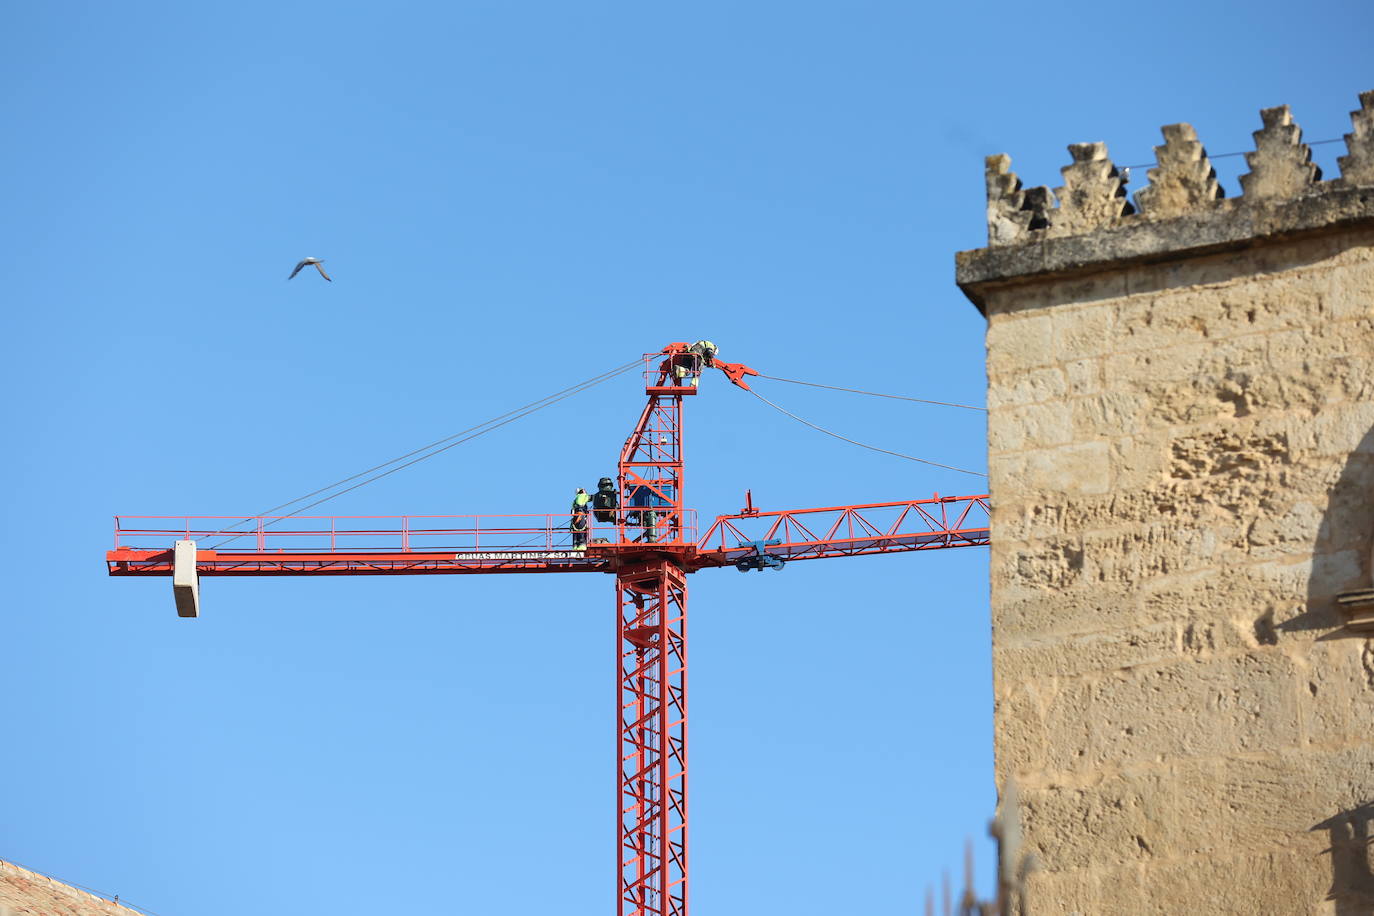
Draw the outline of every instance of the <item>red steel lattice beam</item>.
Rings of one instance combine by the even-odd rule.
[[[617,574],[619,667],[617,687],[619,696],[618,783],[618,914],[629,916],[687,916],[687,864],[687,736],[686,573],[667,558],[647,561],[623,569]]]
[[[694,569],[731,565],[754,552],[751,543],[779,541],[762,548],[768,553],[786,560],[796,560],[985,545],[989,543],[989,495],[945,497],[936,496],[926,499],[886,503],[765,512],[755,510],[728,516],[718,516],[698,543],[691,564]]]

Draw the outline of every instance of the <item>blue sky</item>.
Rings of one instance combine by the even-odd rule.
[[[494,4],[8,4],[0,45],[0,111],[8,128],[0,271],[10,350],[0,369],[6,387],[4,657],[5,733],[0,855],[173,916],[263,912],[609,913],[614,879],[613,583],[597,576],[206,580],[202,620],[177,620],[166,580],[111,580],[103,574],[113,514],[251,514],[675,341],[705,337],[766,374],[981,405],[983,320],[952,284],[953,252],[984,244],[982,156],[1007,151],[1026,184],[1057,184],[1068,143],[1104,139],[1118,164],[1148,163],[1162,124],[1191,121],[1212,153],[1248,150],[1260,108],[1289,102],[1309,141],[1342,136],[1359,91],[1374,88],[1368,3],[1169,3],[1145,9],[1073,2],[923,7],[909,3]],[[693,901],[700,913],[914,913],[970,835],[981,837],[994,803],[986,552],[968,550],[793,565],[780,574],[701,573],[691,580]],[[815,433],[711,378],[689,409],[687,501],[705,518],[739,508],[746,487],[765,510],[979,492],[980,480],[854,448]],[[328,504],[335,514],[558,511],[574,488],[609,472],[644,396],[628,376]],[[982,415],[762,382],[759,390],[804,417],[880,447],[983,470]],[[306,254],[325,258],[334,281],[285,275]],[[1232,196],[1243,159],[1216,162]],[[1342,145],[1314,149],[1329,177]]]

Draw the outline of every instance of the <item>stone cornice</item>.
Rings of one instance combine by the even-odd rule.
[[[1138,218],[1084,235],[1054,238],[956,253],[956,283],[981,310],[985,310],[985,294],[991,289],[1030,280],[1086,273],[1133,264],[1157,263],[1252,247],[1278,240],[1359,227],[1374,227],[1374,187],[1351,188],[1316,186],[1322,190],[1296,199],[1251,201],[1244,198],[1221,201],[1206,210],[1158,220]]]

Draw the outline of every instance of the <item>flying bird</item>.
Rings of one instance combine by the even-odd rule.
[[[306,257],[298,263],[288,279],[292,279],[305,267],[310,266],[314,266],[325,280],[332,282],[332,280],[327,274],[322,267],[323,259],[319,259],[312,257]]]

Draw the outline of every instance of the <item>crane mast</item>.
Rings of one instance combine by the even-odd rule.
[[[200,576],[299,576],[589,572],[611,573],[616,577],[617,703],[617,916],[688,916],[688,814],[687,575],[702,569],[732,566],[742,571],[782,568],[789,561],[988,545],[988,495],[941,497],[897,502],[764,512],[749,504],[737,514],[719,516],[699,537],[694,513],[684,508],[684,397],[696,395],[701,362],[686,343],[673,343],[644,357],[646,403],[618,458],[618,504],[582,549],[567,547],[569,515],[332,517],[252,516],[247,518],[116,516],[114,548],[105,555],[111,577],[171,576],[179,615],[198,617]],[[736,386],[749,389],[744,377],[759,374],[745,365],[714,362]],[[221,543],[202,549],[196,540],[227,535]]]
[[[685,343],[666,346],[660,367],[646,371],[646,405],[618,460],[621,499],[617,544],[618,741],[618,816],[617,912],[623,916],[686,916],[688,902],[686,556],[688,546],[683,508],[683,396],[696,394],[695,377],[675,378],[674,360],[688,360]],[[635,538],[626,537],[627,526],[642,532]]]

